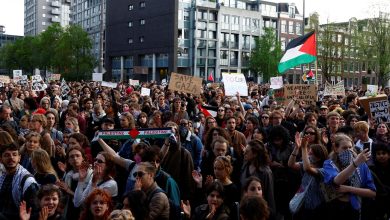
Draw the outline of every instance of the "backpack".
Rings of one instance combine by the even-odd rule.
[[[175,204],[172,200],[167,197],[169,202],[169,219],[172,220],[178,220],[182,219],[181,216],[181,207],[176,205]],[[166,194],[165,191],[158,187],[153,191],[152,191],[148,198],[148,204],[150,203],[154,195],[157,193],[164,192],[162,193]]]

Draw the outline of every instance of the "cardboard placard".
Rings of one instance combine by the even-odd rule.
[[[195,95],[200,95],[201,91],[202,83],[202,78],[193,76],[186,75],[175,73],[172,72],[170,81],[168,89],[175,91],[186,93],[189,93]]]
[[[61,74],[51,74],[50,79],[51,80],[56,81],[61,79]]]
[[[109,87],[112,88],[116,88],[117,87],[117,83],[108,82],[104,81],[102,81],[101,86]]]
[[[129,84],[135,86],[139,86],[140,82],[139,84],[139,80],[135,80],[129,79]]]
[[[370,103],[374,103],[383,101],[384,100],[388,100],[388,99],[387,95],[383,94],[380,94],[380,95],[373,97],[369,97],[365,96],[363,97],[359,97],[358,101],[359,99],[360,106],[362,106],[370,118],[372,117],[371,112]]]
[[[291,84],[287,85],[284,85],[283,88],[279,89],[279,90],[275,90],[275,97],[278,102],[283,104],[288,105],[291,100],[295,97],[299,100],[304,101],[308,105],[315,105],[317,100],[318,100],[317,91],[317,87],[316,85],[300,84]],[[282,89],[283,89],[283,91],[279,91]],[[297,94],[295,93],[299,91]]]
[[[389,104],[387,99],[382,99],[384,100],[371,101],[369,102],[369,106],[371,115],[376,121],[377,125],[378,124],[382,122],[386,122],[384,123],[390,122],[389,108]]]
[[[0,75],[0,82],[2,83],[2,87],[5,83],[6,84],[10,83],[10,77],[5,75]]]
[[[271,83],[270,88],[274,89],[278,89],[283,87],[283,77],[281,76],[277,76],[279,77],[271,77],[270,80]]]
[[[141,88],[141,96],[150,96],[150,93],[152,91],[148,88],[143,88],[145,87]]]
[[[231,74],[227,73],[222,73],[223,83],[224,83],[225,95],[228,96],[234,96],[238,93],[237,92],[241,95],[239,96],[248,96],[248,86],[247,86],[245,77],[243,74],[235,73]]]
[[[332,85],[328,82],[326,82],[323,95],[326,96],[336,95],[337,96],[345,96],[345,92],[344,81],[340,81],[340,82],[334,85]]]
[[[92,81],[97,81],[98,82],[103,81],[103,74],[101,73],[93,73],[92,76]]]

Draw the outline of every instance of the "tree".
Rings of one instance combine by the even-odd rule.
[[[380,85],[384,86],[389,78],[390,66],[390,23],[389,14],[383,13],[379,13],[379,16],[369,20],[369,26],[372,33],[372,43],[375,49],[376,61],[376,67],[375,72],[377,73],[379,86]]]
[[[277,39],[274,28],[264,28],[264,34],[259,38],[255,38],[255,47],[252,51],[249,60],[249,66],[251,70],[257,74],[262,74],[264,82],[268,82],[271,76],[276,76],[278,73],[277,66],[282,56],[281,43]]]

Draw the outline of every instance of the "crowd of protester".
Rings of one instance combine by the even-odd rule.
[[[37,219],[41,220],[52,219],[176,219],[251,220],[328,219],[357,220],[361,219],[382,220],[390,218],[390,147],[390,131],[387,122],[377,123],[359,104],[359,96],[365,93],[358,90],[348,90],[345,97],[319,96],[319,101],[311,105],[295,98],[287,104],[278,103],[269,91],[268,86],[248,83],[248,96],[225,96],[223,86],[204,85],[200,96],[171,91],[165,86],[154,83],[143,83],[140,87],[120,83],[116,88],[103,87],[95,82],[69,82],[71,90],[68,94],[62,94],[60,82],[50,82],[45,91],[32,91],[17,84],[8,84],[1,88],[0,99],[0,219]],[[172,135],[166,138],[118,139],[103,139],[97,135],[99,130],[161,128],[172,128]],[[151,89],[150,96],[140,96],[141,86]],[[292,209],[290,204],[296,205],[303,188],[304,196],[299,201],[298,209]],[[389,89],[381,89],[378,93],[389,94]]]

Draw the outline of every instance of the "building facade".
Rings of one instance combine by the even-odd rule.
[[[82,27],[89,35],[92,41],[92,53],[96,60],[100,62],[104,62],[104,46],[105,40],[104,36],[105,30],[105,0],[72,0],[70,9],[72,10],[70,15],[71,19],[71,24],[78,25]],[[116,13],[115,16],[119,16]]]
[[[251,77],[251,73],[248,68],[251,49],[254,48],[254,39],[261,36],[264,27],[273,27],[278,34],[278,3],[260,1],[234,0],[207,1],[203,0],[166,0],[151,3],[147,1],[139,0],[123,1],[107,1],[107,38],[105,67],[114,80],[134,78],[144,80],[160,80],[166,77],[171,71],[205,78],[209,75],[213,75],[216,80],[221,79],[221,72],[243,73]]]
[[[35,36],[47,29],[47,27],[54,23],[60,23],[62,27],[69,25],[70,19],[70,8],[71,0],[56,0],[52,1],[46,0],[24,0],[24,36]]]

